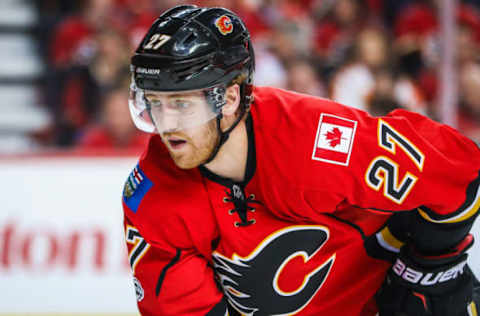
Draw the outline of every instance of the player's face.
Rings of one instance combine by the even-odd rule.
[[[211,108],[207,103],[204,95],[202,91],[192,91],[194,92],[174,93],[167,93],[147,92],[145,96],[148,101],[151,105],[151,116],[163,141],[176,165],[180,168],[185,169],[195,168],[207,161],[215,147],[219,139],[216,125],[216,120],[212,114]]]
[[[185,169],[189,169],[197,167],[207,162],[220,140],[220,136],[217,125],[217,114],[212,111],[212,106],[208,104],[204,91],[200,90],[195,91],[179,92],[165,92],[145,91],[145,98],[150,106],[150,116],[156,128],[176,165],[180,168]],[[228,88],[225,94],[226,104],[222,109],[223,114],[222,125],[222,129],[234,123],[229,121],[235,120],[235,112],[239,105],[239,87],[236,83]]]
[[[162,139],[166,146],[175,164],[182,169],[191,169],[205,163],[210,156],[217,144],[219,139],[216,120],[212,119],[203,125],[188,129],[172,132],[165,132],[160,134]]]

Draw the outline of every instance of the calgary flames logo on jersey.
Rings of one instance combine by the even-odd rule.
[[[331,255],[323,264],[312,264],[311,259],[318,253],[329,237],[329,229],[322,226],[291,226],[274,233],[261,242],[251,254],[244,258],[235,255],[230,259],[215,251],[213,257],[215,270],[225,293],[231,305],[240,313],[247,315],[289,315],[297,313],[306,307],[320,289],[327,278],[335,260],[335,254]]]
[[[217,28],[220,32],[221,34],[226,35],[233,32],[233,24],[231,20],[228,16],[224,15],[223,15],[216,19],[215,24]]]

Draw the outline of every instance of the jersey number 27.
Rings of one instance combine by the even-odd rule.
[[[393,160],[385,156],[381,155],[373,159],[368,168],[365,174],[365,180],[368,186],[377,191],[383,186],[383,195],[387,198],[398,204],[402,204],[404,200],[410,192],[418,179],[415,175],[407,171],[400,181],[399,165]],[[395,156],[397,147],[401,149],[413,162],[419,171],[422,172],[425,158],[424,154],[411,142],[405,137],[384,121],[379,118],[378,125],[378,145]]]

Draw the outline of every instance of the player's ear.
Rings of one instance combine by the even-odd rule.
[[[240,104],[240,86],[237,84],[235,84],[230,86],[226,89],[225,96],[226,104],[222,107],[222,112],[224,116],[231,116],[235,114]]]

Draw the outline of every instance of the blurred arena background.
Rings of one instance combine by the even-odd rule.
[[[476,142],[480,141],[480,0],[225,0],[221,1],[127,0],[0,0],[0,170],[1,180],[0,243],[0,315],[18,315],[87,314],[136,315],[135,292],[129,272],[123,240],[120,198],[123,182],[148,138],[136,130],[130,120],[127,104],[129,81],[129,57],[156,16],[171,6],[188,3],[206,6],[225,6],[239,14],[250,29],[256,52],[256,85],[271,85],[328,98],[381,115],[399,107],[419,112],[457,128]],[[480,249],[478,245],[471,251],[474,272],[480,276]],[[480,241],[480,225],[476,224],[475,234]]]

